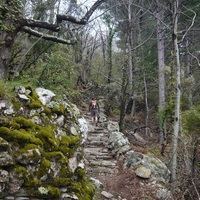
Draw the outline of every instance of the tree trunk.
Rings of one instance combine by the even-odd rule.
[[[189,53],[187,53],[186,58],[186,74],[187,72],[186,77],[189,78],[190,77],[191,71],[191,57]],[[188,95],[190,106],[194,105],[193,104],[192,90],[189,90],[189,95]]]
[[[123,132],[125,127],[125,122],[126,110],[127,94],[127,88],[128,84],[127,77],[127,69],[126,71],[128,64],[128,57],[125,61],[122,74],[122,86],[120,100],[120,116],[119,123],[120,131]]]
[[[165,108],[165,74],[164,70],[165,66],[164,59],[164,32],[162,22],[164,19],[164,10],[160,2],[158,0],[157,2],[157,16],[156,14],[157,20],[157,37],[158,55],[158,71],[159,89],[159,112],[161,113],[160,120],[159,128],[160,130],[160,135],[159,140],[161,145],[164,145],[165,135],[165,129],[166,123],[165,119],[163,122],[163,112]]]
[[[5,80],[9,78],[9,63],[11,58],[12,48],[13,43],[14,43],[15,34],[14,32],[12,33],[0,33],[0,43],[1,41],[0,48],[0,79],[5,79]]]
[[[112,50],[113,38],[115,34],[115,30],[112,29],[114,28],[112,28],[110,23],[108,23],[108,28],[109,30],[107,42],[108,47],[107,45],[108,51],[108,78],[107,83],[109,84],[111,83],[112,73],[113,64],[112,61]]]
[[[173,131],[172,150],[172,154],[171,173],[171,189],[172,193],[174,193],[176,185],[176,178],[177,160],[178,141],[179,132],[180,116],[180,99],[181,95],[180,80],[180,62],[179,51],[177,34],[178,16],[178,11],[177,11],[179,4],[179,0],[176,0],[174,3],[173,19],[174,23],[173,33],[172,37],[174,45],[175,60],[176,66],[176,90],[175,109],[175,113]]]
[[[144,91],[145,106],[145,128],[146,126],[145,131],[147,137],[148,135],[148,125],[149,113],[148,98],[147,86],[146,81],[146,76],[144,72],[144,87],[145,93]]]
[[[192,174],[192,178],[195,178],[195,167],[197,163],[198,150],[199,142],[200,139],[197,139],[194,144],[193,152],[192,163],[191,170]]]

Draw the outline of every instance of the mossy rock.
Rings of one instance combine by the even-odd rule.
[[[37,128],[37,125],[33,122],[30,120],[23,117],[16,117],[14,118],[15,122],[19,124],[21,128],[29,128],[33,129]]]
[[[57,151],[59,146],[59,142],[58,138],[55,137],[54,128],[50,127],[52,126],[47,126],[45,127],[41,127],[41,128],[37,134],[36,133],[36,137],[40,139],[43,143],[44,145],[44,149],[47,151]]]
[[[39,178],[40,178],[48,173],[49,169],[50,169],[51,165],[50,161],[45,158],[43,158],[38,169],[37,176]]]
[[[13,121],[10,121],[9,126],[11,129],[20,129],[20,124],[17,123]]]
[[[56,113],[58,115],[64,115],[64,109],[63,111],[62,107],[56,106],[52,108],[52,113]]]
[[[82,180],[81,182],[70,182],[72,183],[68,186],[69,192],[74,193],[79,199],[80,200],[89,200],[93,199],[93,197],[95,192],[95,188],[94,186],[90,181],[86,180]]]
[[[42,146],[30,143],[31,144],[27,143],[24,147],[24,149],[28,150],[33,149],[39,149],[40,152],[44,151],[43,150]]]
[[[10,144],[4,139],[0,137],[0,152],[5,151],[11,150],[10,149]]]
[[[25,164],[26,163],[31,163],[38,164],[41,160],[41,151],[40,153],[39,149],[35,148],[33,149],[21,149],[17,151],[15,151],[15,157],[18,162],[21,163]]]
[[[62,164],[61,167],[59,174],[59,177],[63,177],[72,178],[74,176],[73,172],[69,169],[67,163],[66,165]]]
[[[31,143],[42,146],[43,144],[40,139],[36,138],[35,137],[35,136],[29,133],[22,129],[23,130],[11,130],[6,127],[0,127],[0,131],[1,137],[8,141],[9,142],[15,142],[21,144]]]
[[[87,169],[83,168],[78,167],[77,169],[76,167],[75,174],[76,175],[78,180],[80,181],[81,180],[85,177],[86,171],[86,170]]]
[[[62,138],[60,144],[61,145],[70,147],[79,146],[80,146],[81,137],[79,136],[62,136]]]
[[[4,116],[0,116],[0,126],[10,127],[9,126],[9,119]]]
[[[19,165],[15,165],[13,169],[14,172],[20,176],[20,174],[26,174],[27,173],[27,169],[23,166]]]
[[[68,163],[68,158],[63,155],[60,151],[56,152],[44,152],[44,157],[48,160],[52,162],[60,162],[66,164]]]
[[[27,96],[30,100],[29,108],[31,109],[35,109],[43,107],[43,105],[41,101],[40,102],[39,97],[36,92],[32,92],[34,91],[32,90],[31,94],[27,95]]]
[[[31,196],[36,197],[40,199],[45,199],[60,200],[61,196],[61,192],[59,188],[50,186],[51,185],[43,185],[45,186],[38,187],[37,191],[35,188],[35,190],[31,189],[27,189],[26,192],[28,194]]]
[[[44,113],[48,116],[51,114],[51,109],[50,109],[46,107],[42,107],[45,109],[41,112]]]
[[[53,181],[53,185],[56,187],[67,187],[70,183],[72,180],[69,178],[54,178]]]
[[[20,111],[19,110],[21,106],[20,100],[19,102],[16,98],[12,98],[11,102],[13,106],[16,111]]]
[[[33,172],[30,172],[30,174],[26,174],[25,179],[24,177],[24,182],[23,186],[26,187],[32,188],[36,188],[40,187],[42,183],[41,184],[41,180],[37,179],[34,175]]]
[[[25,90],[26,89],[31,91],[30,95],[32,96],[33,92],[33,88],[30,86],[25,86]]]

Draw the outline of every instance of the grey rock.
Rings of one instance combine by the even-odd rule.
[[[142,178],[148,179],[149,177],[150,179],[151,171],[151,170],[145,167],[142,166],[137,168],[135,174],[136,172],[136,175]]]
[[[101,194],[103,196],[108,199],[114,198],[113,197],[113,195],[111,193],[104,191],[102,191]]]
[[[108,121],[107,129],[111,132],[117,131],[118,133],[119,129],[119,125],[118,122],[110,121]]]
[[[39,97],[39,100],[43,103],[41,104],[46,105],[48,104],[52,101],[55,96],[55,95],[52,91],[42,88],[36,88],[35,90]]]

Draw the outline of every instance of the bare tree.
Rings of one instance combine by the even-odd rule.
[[[176,0],[173,4],[173,20],[174,24],[173,25],[173,30],[172,36],[174,47],[174,51],[176,71],[176,85],[175,104],[175,113],[174,120],[173,135],[172,154],[171,174],[171,186],[172,192],[174,192],[176,184],[176,175],[177,163],[177,159],[178,139],[179,135],[180,115],[180,106],[181,88],[180,75],[181,71],[180,66],[180,59],[178,41],[178,14],[179,4],[179,0]]]
[[[51,35],[47,33],[48,31],[58,33],[62,28],[62,23],[63,21],[67,22],[71,24],[80,25],[86,25],[89,19],[94,12],[102,3],[107,0],[97,0],[85,14],[81,19],[77,18],[73,16],[65,14],[56,14],[56,23],[50,23],[43,21],[35,20],[31,19],[23,18],[22,14],[20,10],[22,6],[18,0],[9,1],[3,0],[1,8],[1,16],[2,20],[0,38],[1,43],[0,46],[0,79],[7,79],[9,75],[9,62],[11,57],[12,47],[14,43],[16,37],[19,32],[24,32],[39,38],[46,40],[63,44],[71,45],[77,42],[73,34],[73,31],[68,29],[68,31],[70,34],[70,38],[66,40],[67,39],[60,38],[56,36]],[[44,29],[45,31],[40,32]]]

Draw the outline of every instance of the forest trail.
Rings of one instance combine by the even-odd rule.
[[[107,147],[108,140],[109,136],[109,131],[105,128],[100,125],[102,124],[98,124],[98,126],[92,124],[89,118],[86,114],[85,118],[88,124],[89,129],[88,134],[87,141],[85,142],[84,149],[85,159],[87,174],[88,177],[94,179],[98,181],[99,180],[102,184],[99,189],[96,189],[96,192],[94,200],[112,199],[116,199],[113,194],[109,193],[109,191],[105,191],[104,185],[101,181],[106,180],[104,179],[109,179],[118,174],[118,168],[117,161],[114,157],[113,159],[112,153]]]
[[[93,200],[144,200],[150,198],[156,200],[158,199],[155,194],[155,190],[152,187],[148,180],[137,178],[134,168],[124,168],[124,162],[123,157],[115,157],[112,152],[112,150],[108,148],[109,136],[110,132],[107,128],[107,121],[98,124],[98,126],[92,124],[90,115],[88,113],[87,106],[83,106],[82,112],[86,121],[88,125],[88,130],[87,139],[84,144],[84,154],[86,169],[86,175],[96,186],[95,195]],[[101,113],[104,114],[104,109],[100,107]],[[134,147],[137,148],[137,146]]]

